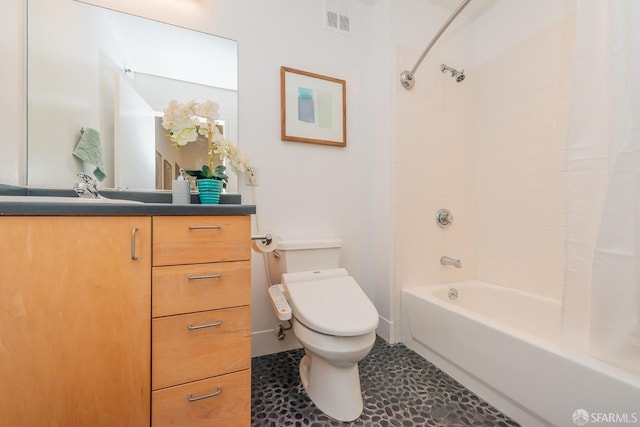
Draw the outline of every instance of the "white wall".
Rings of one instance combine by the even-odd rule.
[[[415,74],[415,87],[409,91],[400,86],[399,76],[402,71],[411,69],[437,30],[448,18],[450,11],[420,0],[405,1],[405,6],[394,11],[394,36],[398,43],[395,48],[396,58],[394,77],[395,99],[395,124],[394,133],[396,174],[393,189],[395,203],[394,318],[399,324],[401,288],[475,278],[474,184],[474,157],[473,126],[475,118],[474,91],[478,80],[472,71],[474,57],[471,28],[464,17],[460,16],[433,48]],[[452,211],[454,222],[448,229],[442,229],[436,223],[436,213],[442,207]],[[439,70],[442,63],[466,71],[468,76],[461,84]],[[462,269],[441,265],[439,259],[444,255],[462,259]]]
[[[3,95],[0,99],[0,125],[3,130],[0,140],[0,184],[23,185],[26,181],[26,170],[25,166],[26,148],[24,144],[26,129],[25,115],[24,111],[26,107],[24,94],[25,86],[23,61],[25,24],[23,11],[26,2],[22,0],[17,0],[3,3],[3,12],[0,16],[0,26],[2,33],[0,40],[0,57],[5,59],[0,81],[0,91]]]
[[[564,270],[564,217],[563,186],[564,154],[575,13],[573,1],[542,0],[534,2],[500,2],[475,22],[476,59],[475,76],[480,83],[476,85],[476,122],[475,131],[476,159],[477,257],[478,279],[513,287],[556,299],[561,299]]]
[[[386,33],[376,31],[385,14],[378,11],[384,4],[368,7],[357,1],[352,2],[352,34],[347,36],[327,31],[321,25],[324,3],[316,0],[253,2],[252,12],[243,17],[239,28],[240,76],[240,145],[248,151],[259,171],[259,185],[256,189],[256,201],[261,229],[274,232],[284,237],[338,236],[343,239],[342,261],[369,296],[375,301],[382,316],[389,312],[388,299],[390,259],[388,182],[390,174],[386,149],[389,141],[389,110],[390,99],[385,78],[390,62]],[[347,148],[280,141],[280,124],[279,71],[281,65],[344,79],[347,83]],[[264,331],[264,341],[254,341],[254,352],[261,352],[255,347],[277,349],[271,329],[277,324],[266,301],[266,279],[260,258],[254,257],[253,280],[253,333]],[[251,200],[249,190],[244,189],[245,200]]]
[[[255,188],[255,199],[250,188],[240,185],[244,203],[256,203],[261,228],[288,237],[337,236],[343,239],[342,264],[349,269],[378,308],[383,319],[381,333],[388,338],[390,313],[391,247],[391,216],[389,151],[393,118],[391,112],[391,44],[388,32],[383,30],[388,22],[389,1],[381,1],[372,6],[358,1],[352,1],[352,34],[347,36],[323,29],[323,2],[315,0],[287,0],[259,1],[212,0],[207,2],[156,0],[97,0],[93,2],[108,7],[238,40],[239,46],[239,145],[248,153],[259,172],[259,186]],[[280,69],[282,65],[347,80],[347,148],[280,141]],[[259,354],[285,349],[289,343],[278,342],[271,330],[278,324],[267,299],[266,288],[267,282],[260,255],[254,255],[252,270],[254,353]],[[6,129],[0,144],[0,150],[11,155],[0,157],[0,172],[8,175],[0,179],[4,183],[18,182],[24,159],[18,155],[24,148],[24,138],[14,127],[23,120],[19,112],[0,117],[0,124]],[[5,57],[14,59],[5,66],[18,82],[22,78],[21,9],[16,9],[13,17],[2,16],[3,39],[11,42],[2,51]],[[24,102],[22,91],[3,81],[8,86],[3,99],[12,109]]]

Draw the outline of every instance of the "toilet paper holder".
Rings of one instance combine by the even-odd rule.
[[[267,234],[261,234],[253,235],[251,236],[251,240],[260,240],[263,244],[268,245],[272,244],[273,239],[272,235],[269,233],[265,233]]]

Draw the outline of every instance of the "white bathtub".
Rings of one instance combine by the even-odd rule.
[[[598,361],[587,356],[561,349],[557,343],[560,323],[560,304],[556,301],[476,280],[404,289],[402,297],[403,313],[403,341],[410,348],[429,360],[470,389],[524,426],[572,426],[574,412],[579,409],[587,411],[590,425],[640,425],[640,377]],[[458,297],[452,301],[448,296],[450,288],[458,289]]]

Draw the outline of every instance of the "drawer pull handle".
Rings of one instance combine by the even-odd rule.
[[[190,231],[191,230],[200,230],[217,229],[221,229],[222,227],[218,225],[199,225],[201,226],[195,225],[189,226]]]
[[[188,278],[190,280],[209,279],[213,279],[220,278],[221,276],[221,274],[210,274],[208,275],[189,275]]]
[[[221,325],[221,320],[217,320],[219,321],[213,323],[201,325],[194,326],[194,325],[189,324],[188,327],[189,330],[196,330],[205,328],[216,327]]]
[[[136,237],[138,230],[137,226],[132,229],[131,244],[131,259],[134,260],[138,260],[138,258],[136,248]]]
[[[188,401],[192,402],[217,396],[222,392],[221,387],[217,387],[217,389],[214,393],[207,394],[200,396],[195,396],[195,397],[190,394],[188,396]]]

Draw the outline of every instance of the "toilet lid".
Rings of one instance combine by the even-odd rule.
[[[366,334],[376,329],[378,322],[378,314],[373,304],[351,276],[345,276],[321,280],[303,281],[286,284],[288,300],[292,308],[294,316],[307,327],[321,333],[337,336],[354,336]]]

